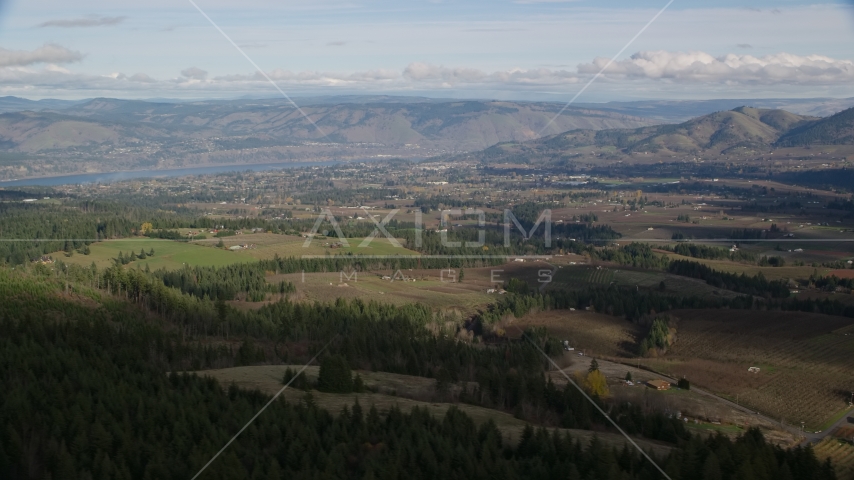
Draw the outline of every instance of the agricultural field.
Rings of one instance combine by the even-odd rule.
[[[835,467],[838,480],[854,480],[854,445],[849,442],[830,437],[817,444],[813,447],[816,456],[821,460],[830,459]]]
[[[846,409],[854,387],[854,380],[850,373],[854,367],[854,319],[806,313],[709,310],[685,310],[668,312],[676,321],[677,341],[664,357],[641,360],[642,364],[677,378],[686,377],[693,383],[774,418],[781,418],[790,425],[804,422],[807,430],[819,430]],[[759,373],[748,373],[748,367],[759,367]]]
[[[241,252],[235,252],[183,242],[168,240],[140,237],[117,240],[108,240],[91,244],[89,256],[77,253],[70,257],[66,257],[63,251],[52,254],[53,258],[67,263],[88,266],[93,262],[100,268],[108,267],[114,263],[113,259],[117,258],[120,252],[139,254],[141,249],[147,253],[153,248],[155,256],[132,262],[127,266],[144,268],[147,266],[152,270],[163,268],[168,269],[180,269],[184,264],[195,266],[223,266],[240,262],[251,262],[256,259]]]
[[[359,298],[368,301],[377,301],[399,305],[410,303],[421,303],[429,305],[438,310],[455,312],[460,316],[475,313],[478,308],[495,300],[495,294],[486,294],[486,286],[482,286],[476,279],[468,279],[475,275],[466,268],[464,281],[460,282],[451,281],[449,276],[444,282],[438,270],[411,270],[405,269],[398,272],[386,271],[340,273],[342,272],[281,274],[268,277],[268,281],[275,283],[283,280],[292,282],[296,287],[295,299],[327,302],[338,298],[351,299]],[[403,275],[415,281],[402,280]],[[392,279],[383,279],[384,275]]]
[[[784,447],[797,445],[801,439],[778,424],[735,408],[719,398],[692,391],[673,389],[661,392],[647,387],[644,383],[651,380],[660,380],[661,376],[646,370],[633,367],[630,360],[626,363],[620,363],[598,358],[599,369],[606,376],[612,396],[622,401],[627,401],[653,410],[677,412],[690,420],[685,425],[702,434],[709,434],[718,432],[731,436],[736,436],[752,426],[761,428],[769,440]],[[569,375],[587,371],[591,358],[576,356],[570,366],[563,368]],[[553,371],[548,374],[555,384],[563,386],[566,382],[566,377],[559,372]],[[624,380],[627,373],[631,373],[634,385],[627,385]]]
[[[624,268],[614,271],[614,283],[623,286],[636,286],[640,288],[659,289],[662,281],[665,286],[665,293],[674,293],[685,296],[708,296],[713,295],[728,298],[738,296],[737,293],[713,287],[701,280],[654,271]]]
[[[260,233],[229,236],[222,239],[226,249],[215,248],[221,238],[209,238],[191,242],[183,242],[143,237],[104,241],[91,244],[89,256],[77,253],[70,257],[65,256],[64,251],[52,254],[53,258],[68,263],[87,266],[94,262],[100,268],[108,267],[119,254],[133,252],[137,254],[143,249],[147,254],[152,248],[156,252],[153,257],[132,262],[129,266],[143,268],[147,265],[151,269],[180,269],[183,265],[202,266],[223,266],[235,263],[272,258],[277,254],[281,257],[340,255],[348,254],[378,256],[392,255],[410,256],[419,254],[406,248],[398,248],[385,238],[375,238],[365,247],[359,246],[363,239],[359,238],[348,239],[349,247],[331,248],[337,239],[313,239],[309,246],[303,247],[306,239],[301,237]],[[249,248],[233,251],[226,248],[237,245],[248,245]]]
[[[827,275],[831,270],[826,268],[807,266],[760,267],[754,264],[739,263],[726,260],[717,260],[703,259],[683,256],[664,251],[657,251],[666,255],[673,260],[687,260],[704,264],[718,271],[729,273],[744,274],[750,276],[754,276],[761,273],[769,280],[805,279],[816,272],[820,275]]]
[[[719,310],[684,310],[667,313],[677,320],[677,341],[668,353],[659,358],[636,358],[637,343],[645,333],[645,328],[618,318],[590,312],[556,311],[536,312],[501,326],[510,337],[519,337],[519,330],[531,326],[542,326],[560,340],[568,340],[578,353],[638,364],[677,378],[686,377],[694,384],[774,418],[781,418],[789,425],[805,422],[807,430],[819,430],[846,409],[854,387],[854,379],[850,374],[854,366],[854,320],[817,314],[786,312],[762,312]],[[757,374],[747,372],[752,365],[761,368]]]
[[[578,288],[590,285],[598,285],[607,286],[613,282],[615,270],[603,267],[581,266],[571,265],[573,266],[562,266],[555,274],[550,288],[559,288],[563,287],[574,288]]]
[[[531,313],[519,319],[509,320],[500,326],[507,332],[508,337],[517,338],[521,336],[521,331],[529,327],[545,327],[549,333],[562,341],[567,339],[576,352],[586,355],[629,358],[634,357],[637,351],[636,345],[644,331],[641,326],[616,317],[585,311],[553,310]]]
[[[194,242],[200,245],[213,246],[218,244],[221,239],[227,248],[237,245],[251,245],[250,249],[238,251],[252,258],[261,259],[271,258],[275,255],[282,257],[290,257],[339,255],[404,256],[418,255],[418,252],[405,248],[401,241],[401,247],[394,246],[390,240],[380,235],[371,240],[366,246],[361,246],[364,238],[347,238],[348,246],[337,246],[340,241],[337,237],[322,237],[312,238],[306,247],[305,243],[307,239],[300,236],[265,233],[253,233],[217,238],[208,238]]]

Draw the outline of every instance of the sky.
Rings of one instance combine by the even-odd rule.
[[[368,0],[156,0],[136,1],[0,0],[0,95],[74,99],[98,97],[199,99],[281,95],[266,77],[290,96],[379,94],[466,98],[567,101],[579,94],[577,102],[666,99],[854,97],[854,3],[848,1],[805,2],[794,0],[739,2],[728,0],[676,0],[639,34],[669,1],[505,0],[476,1]],[[585,85],[601,70],[602,74],[585,90]],[[226,35],[217,30],[201,12],[207,15]]]

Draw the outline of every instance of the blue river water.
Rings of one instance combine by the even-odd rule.
[[[360,163],[374,161],[379,159],[369,159],[365,160],[345,162],[339,161],[274,163],[266,164],[230,165],[193,167],[165,170],[148,170],[83,174],[47,177],[43,177],[6,181],[0,181],[0,187],[29,186],[53,186],[73,184],[108,183],[132,179],[147,178],[180,177],[178,176],[224,173],[228,172],[261,171],[317,166],[327,166],[345,163]]]

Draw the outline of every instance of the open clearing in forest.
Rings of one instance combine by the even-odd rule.
[[[665,285],[663,293],[668,294],[674,293],[685,296],[718,296],[724,298],[731,298],[740,295],[735,292],[714,287],[701,280],[655,271],[623,268],[615,270],[614,281],[616,285],[630,286],[658,290],[662,281]]]
[[[357,400],[365,412],[373,405],[383,414],[395,406],[406,412],[414,407],[426,408],[432,415],[442,417],[450,407],[455,406],[467,414],[478,424],[493,420],[508,443],[515,444],[520,440],[522,431],[527,423],[505,412],[459,403],[455,404],[429,401],[432,391],[434,380],[418,377],[379,372],[357,371],[369,388],[388,393],[371,393],[334,394],[311,390],[312,399],[318,406],[336,414],[346,406],[352,406]],[[247,366],[194,372],[200,376],[208,376],[216,379],[224,387],[233,384],[241,388],[260,391],[271,396],[283,388],[282,379],[287,368],[298,371],[303,365],[267,365],[263,366]],[[612,433],[561,429],[570,432],[573,438],[587,442],[595,435],[602,441],[620,448],[627,442],[621,435]],[[301,402],[306,396],[306,391],[288,388],[281,395],[290,402]],[[668,446],[637,439],[643,449],[652,449],[658,454],[666,454],[672,449]],[[320,367],[308,366],[305,371],[310,380],[316,380]],[[428,400],[415,400],[404,396],[423,396]]]
[[[551,267],[542,262],[510,263],[491,267],[440,269],[421,269],[377,270],[358,272],[299,273],[271,275],[267,277],[268,282],[275,283],[285,280],[294,284],[297,292],[292,298],[303,301],[330,301],[338,298],[370,300],[399,305],[410,303],[421,303],[455,316],[460,320],[500,298],[499,293],[486,293],[490,289],[511,278],[523,279],[534,288],[538,285],[537,276],[541,269],[551,271]],[[457,281],[462,272],[463,280]]]
[[[671,253],[664,254],[673,260],[686,260],[704,264],[715,270],[727,273],[744,274],[748,276],[754,276],[761,272],[768,280],[793,279],[805,279],[817,271],[821,275],[826,275],[831,269],[821,267],[817,268],[808,266],[761,267],[757,265],[733,262],[728,260],[713,260],[689,257],[679,255]]]
[[[238,252],[257,259],[270,259],[277,255],[281,257],[323,256],[345,255],[394,256],[408,256],[419,255],[418,252],[405,248],[403,240],[398,240],[402,247],[397,247],[381,234],[369,241],[364,247],[360,246],[365,238],[350,238],[346,239],[348,246],[341,245],[341,240],[336,237],[321,237],[311,238],[307,247],[305,243],[308,239],[301,236],[266,233],[249,233],[218,238],[208,238],[194,242],[202,245],[215,246],[221,239],[227,248],[236,245],[254,245],[249,249]]]
[[[546,327],[549,333],[562,341],[566,340],[579,352],[594,356],[631,357],[635,354],[638,337],[646,331],[642,328],[621,318],[585,311],[552,310],[532,313],[508,322],[502,326],[510,338],[518,338],[521,330],[531,327]]]
[[[188,242],[142,237],[112,240],[90,244],[90,256],[77,253],[67,258],[63,252],[52,253],[53,258],[64,262],[87,266],[94,262],[100,269],[112,265],[119,252],[139,254],[142,248],[146,253],[153,248],[156,256],[142,260],[136,260],[127,267],[148,267],[153,270],[163,268],[171,270],[181,268],[185,265],[218,267],[236,263],[251,262],[261,259],[271,259],[277,254],[281,257],[322,256],[343,255],[347,254],[379,256],[395,255],[408,256],[418,255],[418,252],[394,246],[387,238],[375,238],[365,247],[358,247],[364,239],[356,238],[348,239],[349,247],[331,248],[338,240],[333,238],[313,239],[309,246],[304,248],[305,238],[295,236],[261,233],[229,236],[221,238],[209,238],[188,243]],[[226,249],[236,245],[247,245],[251,248],[233,251]],[[225,244],[225,249],[216,247],[220,240]]]
[[[396,272],[386,271],[340,273],[342,272],[281,274],[268,277],[268,282],[278,282],[283,280],[294,283],[297,291],[293,298],[300,300],[329,302],[338,298],[370,300],[399,305],[411,303],[423,303],[435,309],[458,309],[460,315],[474,313],[477,308],[495,300],[496,295],[488,295],[485,287],[469,280],[469,270],[466,269],[464,282],[442,281],[438,270],[404,270],[399,273],[416,281],[404,281],[395,276]],[[396,280],[383,279],[383,275]]]
[[[77,253],[70,257],[66,257],[62,251],[52,254],[53,258],[67,263],[88,266],[93,262],[100,268],[105,268],[113,264],[113,259],[117,258],[120,252],[139,254],[141,249],[147,253],[153,248],[155,255],[144,260],[136,260],[126,266],[133,268],[139,267],[144,269],[146,265],[152,270],[163,268],[168,269],[180,269],[185,264],[193,266],[224,266],[235,263],[256,261],[255,259],[240,252],[235,252],[178,241],[140,237],[127,239],[108,240],[91,244],[89,256]]]

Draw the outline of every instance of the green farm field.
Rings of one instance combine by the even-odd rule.
[[[405,248],[401,240],[401,247],[394,246],[390,240],[380,235],[372,239],[366,246],[362,247],[363,238],[347,238],[348,246],[333,247],[340,240],[336,237],[314,238],[305,246],[306,239],[300,236],[265,233],[255,233],[225,237],[221,239],[226,247],[244,244],[254,245],[253,248],[239,252],[256,259],[264,259],[271,258],[275,255],[282,257],[290,257],[338,255],[403,256],[418,255],[418,252]],[[195,242],[200,245],[215,246],[221,238],[208,238]]]
[[[90,256],[76,253],[71,257],[65,257],[63,252],[54,253],[53,257],[67,263],[89,266],[93,261],[99,268],[107,267],[113,264],[113,259],[117,258],[120,252],[127,254],[131,251],[138,255],[141,249],[148,253],[150,249],[154,249],[155,256],[142,260],[136,260],[128,265],[143,268],[147,265],[152,270],[163,268],[168,269],[179,269],[185,264],[195,266],[223,266],[240,262],[252,262],[256,259],[241,252],[234,252],[190,243],[141,237],[131,239],[111,240],[90,244]]]
[[[225,266],[231,264],[272,258],[277,254],[281,257],[340,255],[346,254],[379,256],[384,255],[418,255],[418,252],[403,248],[398,248],[384,238],[375,238],[365,247],[358,247],[363,238],[348,239],[350,247],[330,248],[335,239],[314,239],[308,247],[303,247],[305,239],[301,237],[260,233],[230,236],[222,238],[225,247],[244,244],[252,245],[252,248],[234,251],[216,248],[220,238],[210,238],[189,243],[170,240],[152,239],[145,237],[111,240],[90,244],[90,255],[76,253],[70,257],[66,257],[63,251],[52,254],[54,259],[61,259],[63,262],[87,266],[94,262],[100,268],[109,267],[121,252],[138,254],[142,248],[146,253],[153,248],[155,252],[154,257],[132,262],[129,266],[143,268],[147,265],[151,269],[179,269],[185,265],[198,266]]]
[[[685,260],[692,261],[704,264],[714,269],[722,272],[739,274],[743,273],[749,276],[754,276],[761,272],[764,276],[770,280],[791,279],[802,279],[807,278],[816,271],[821,275],[827,274],[830,270],[826,268],[817,268],[809,266],[762,267],[752,264],[746,264],[734,262],[726,260],[713,260],[687,257],[663,251],[658,252],[663,253],[673,260]]]

